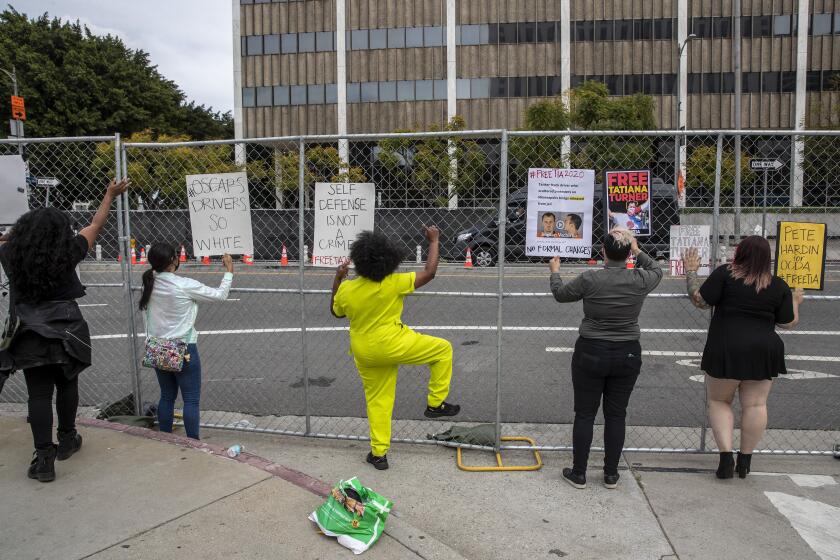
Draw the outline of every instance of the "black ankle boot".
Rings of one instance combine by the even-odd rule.
[[[74,429],[73,431],[58,434],[57,460],[62,461],[67,459],[82,448],[82,436]]]
[[[740,479],[744,479],[750,471],[751,460],[752,454],[743,454],[739,452],[737,456],[737,460],[736,469],[738,473]]]
[[[56,479],[54,465],[57,453],[57,447],[54,443],[49,448],[36,450],[34,454],[33,459],[28,470],[28,477],[43,482],[50,482]]]
[[[734,477],[734,456],[732,452],[721,452],[720,455],[719,465],[715,476],[720,479],[729,479]]]

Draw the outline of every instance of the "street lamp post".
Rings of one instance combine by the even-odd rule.
[[[13,87],[13,94],[16,98],[19,96],[17,79],[16,75],[16,71],[14,66],[12,66],[12,71],[10,72],[0,67],[0,72],[3,72],[11,80]],[[21,121],[17,120],[17,124],[15,126],[15,135],[20,138],[24,137],[23,127]],[[23,146],[20,144],[18,144],[18,151],[21,155],[23,152]]]
[[[689,41],[696,38],[696,34],[689,34],[679,46],[678,53],[678,62],[676,76],[676,108],[675,129],[682,130],[685,128],[681,126],[680,119],[682,107],[681,84],[681,75],[683,66],[682,57],[684,51],[687,46]],[[681,153],[682,137],[678,134],[675,138],[675,187],[679,190],[681,175]]]

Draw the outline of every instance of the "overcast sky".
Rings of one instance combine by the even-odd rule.
[[[17,10],[32,17],[46,12],[63,20],[79,20],[97,34],[111,34],[119,36],[130,48],[143,50],[149,53],[152,65],[157,65],[161,74],[179,85],[189,99],[224,112],[233,109],[232,14],[231,0],[5,0]]]

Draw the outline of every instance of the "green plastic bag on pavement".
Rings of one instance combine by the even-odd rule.
[[[342,480],[333,488],[326,502],[309,515],[309,519],[315,523],[326,536],[337,537],[338,543],[358,554],[368,550],[382,535],[388,515],[393,505],[391,501],[372,490],[365,487],[355,477],[348,480]]]

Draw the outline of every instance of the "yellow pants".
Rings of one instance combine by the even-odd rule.
[[[429,406],[438,407],[448,395],[452,372],[453,352],[451,343],[443,339],[417,333],[404,326],[393,332],[351,336],[351,348],[365,391],[370,432],[371,448],[374,455],[383,457],[388,451],[390,446],[392,413],[395,400],[395,392],[399,365],[429,365],[430,371],[427,402]]]

